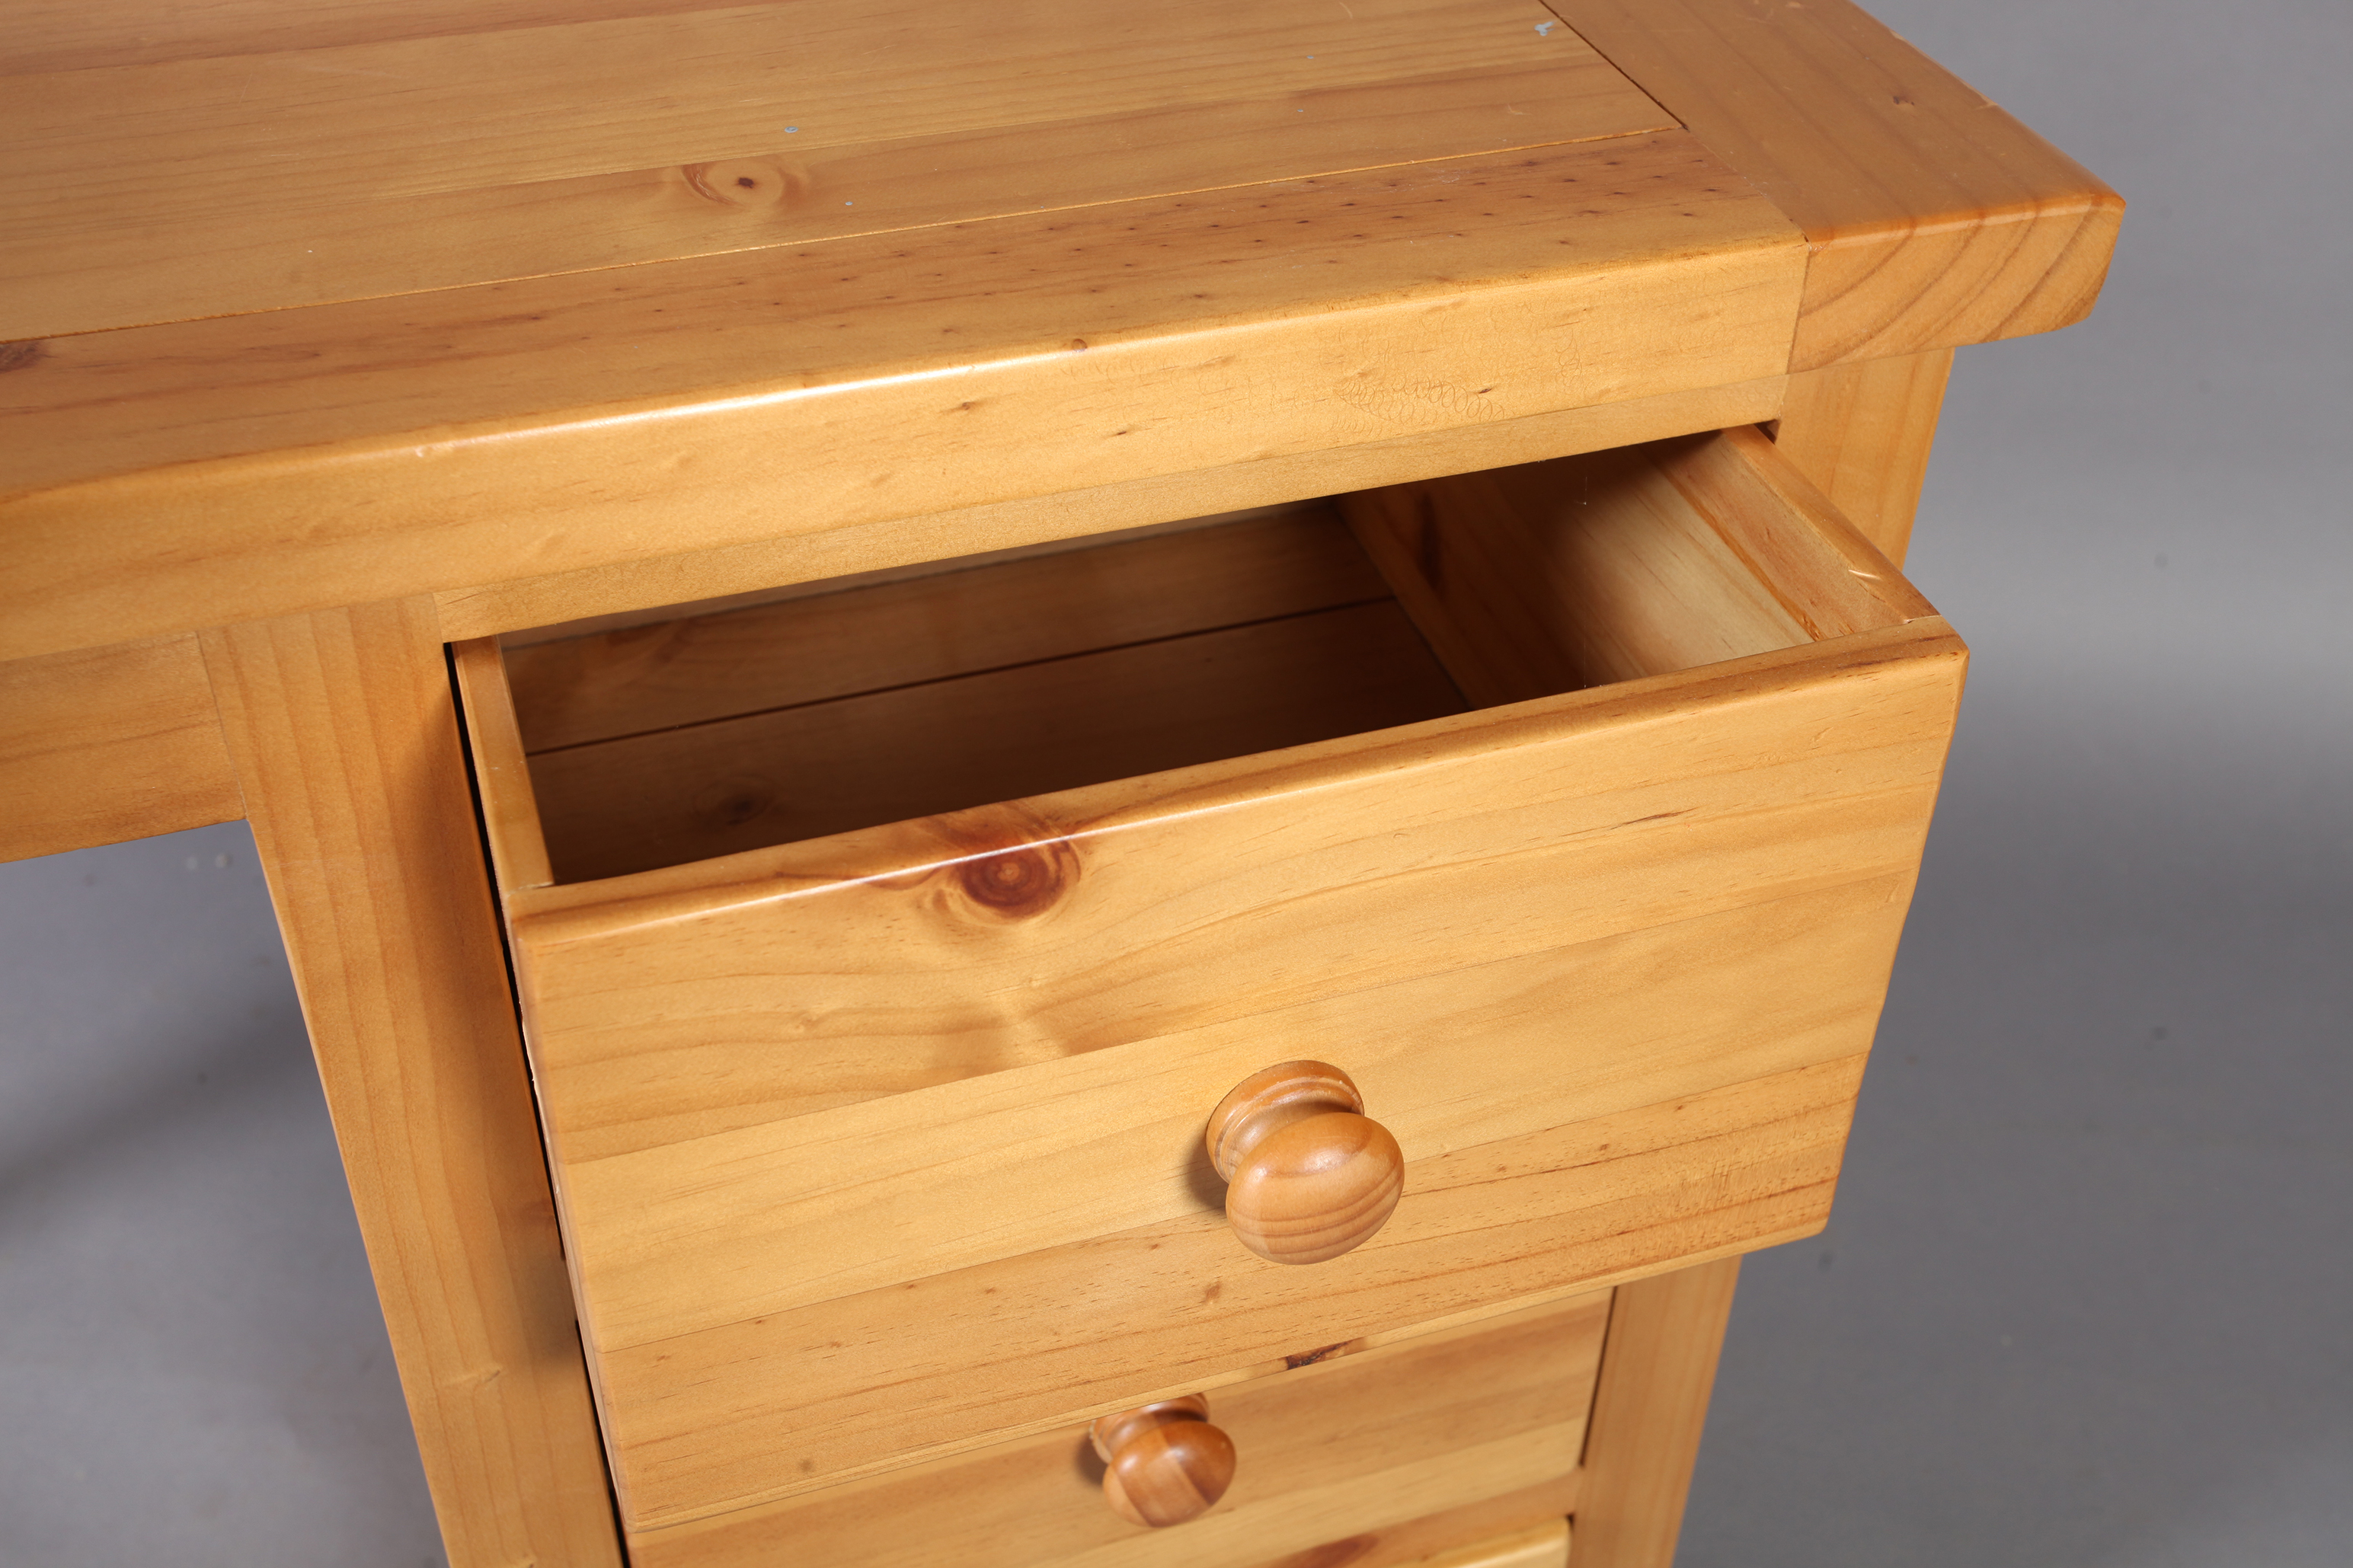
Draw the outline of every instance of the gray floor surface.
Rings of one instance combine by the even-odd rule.
[[[2353,622],[2341,603],[2353,583],[2353,316],[2344,158],[2353,146],[2353,6],[2336,0],[2242,4],[1883,0],[1881,16],[2115,183],[2135,204],[2100,312],[2066,333],[1961,354],[1910,570],[1976,648],[1963,721],[1830,1231],[1746,1264],[1680,1558],[1685,1568],[2313,1565],[2353,1563]],[[237,825],[0,868],[0,1566],[427,1568],[440,1560],[417,1462],[249,839]]]

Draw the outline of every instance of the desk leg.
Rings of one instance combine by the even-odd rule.
[[[1620,1287],[1612,1301],[1584,1460],[1584,1477],[1575,1516],[1572,1568],[1671,1568],[1738,1271],[1736,1256]]]
[[[1951,349],[1891,358],[1841,363],[1789,375],[1776,440],[1781,450],[1899,567],[1904,561],[1952,360]]]
[[[605,1473],[434,609],[422,598],[228,627],[205,634],[205,661],[287,948],[452,1568],[596,1568],[620,1562]]]

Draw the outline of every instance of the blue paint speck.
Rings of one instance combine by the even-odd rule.
[[[1559,24],[1556,21],[1549,21],[1535,25],[1535,29],[1540,37],[1546,37],[1554,26]]]
[[[786,133],[790,134],[797,132],[798,128],[795,126],[786,128]]]

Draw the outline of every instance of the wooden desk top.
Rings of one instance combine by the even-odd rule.
[[[2095,180],[1854,9],[1731,0],[1222,0],[1143,12],[1057,0],[987,8],[815,0],[718,8],[680,0],[310,5],[256,0],[158,18],[136,0],[60,1],[13,17],[0,110],[0,657],[26,657],[321,607],[435,593],[456,637],[625,606],[645,563],[795,537],[837,545],[757,569],[803,577],[1007,542],[970,511],[1744,384],[1827,363],[2049,329],[2089,309],[2121,204]],[[1134,499],[1014,530],[1074,532],[1201,507]]]

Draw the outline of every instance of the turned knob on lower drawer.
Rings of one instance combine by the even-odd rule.
[[[1140,1525],[1161,1527],[1185,1522],[1208,1510],[1229,1489],[1236,1469],[1235,1447],[1224,1432],[1208,1423],[1207,1400],[1195,1394],[1097,1419],[1091,1430],[1093,1447],[1106,1467],[1103,1485],[1107,1502],[1124,1519]]]
[[[1206,1138],[1211,1162],[1229,1184],[1225,1206],[1230,1227],[1246,1247],[1273,1261],[1302,1264],[1322,1261],[1347,1252],[1376,1233],[1396,1207],[1402,1192],[1403,1156],[1392,1134],[1363,1114],[1363,1098],[1345,1072],[1324,1062],[1290,1061],[1260,1070],[1229,1091],[1209,1117]]]

